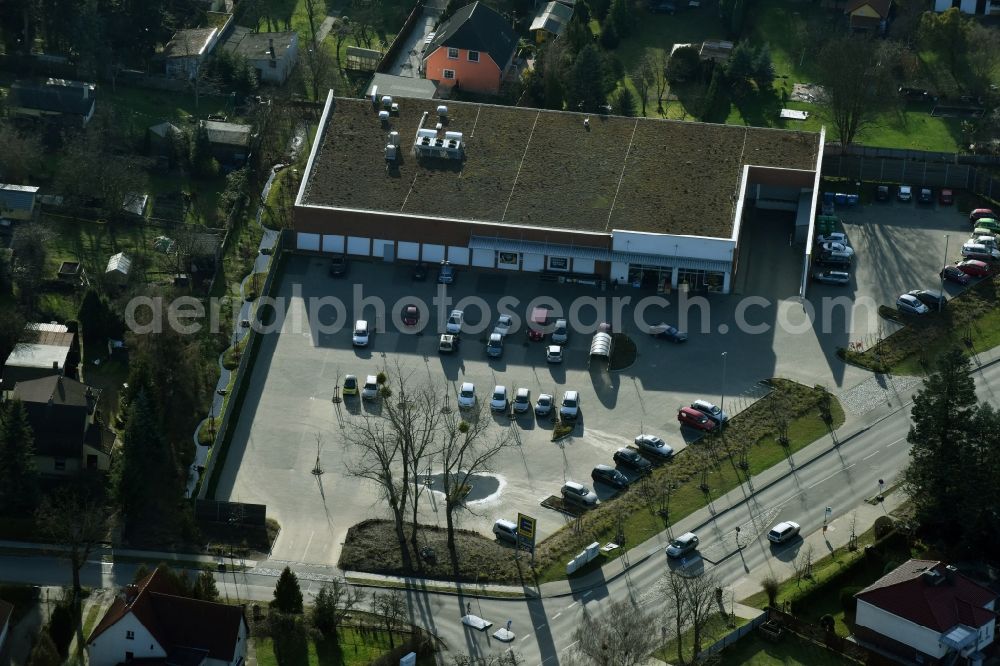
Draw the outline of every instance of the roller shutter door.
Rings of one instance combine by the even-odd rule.
[[[439,262],[444,260],[445,256],[445,247],[441,245],[424,244],[422,247],[422,257],[424,261],[431,262]]]
[[[347,248],[348,254],[357,255],[370,256],[371,252],[370,245],[370,239],[358,237],[348,237]]]
[[[311,251],[320,251],[320,235],[318,234],[298,232],[297,237],[297,249]]]
[[[474,249],[472,255],[472,266],[492,268],[495,267],[495,252],[492,250],[478,249]]]
[[[419,260],[420,256],[420,244],[418,243],[398,241],[397,246],[397,253],[399,258],[403,260]]]
[[[469,249],[465,247],[449,246],[447,251],[448,261],[455,265],[461,265],[465,266],[469,265],[470,257],[470,253]]]
[[[344,253],[344,245],[345,239],[343,235],[323,235],[323,252],[332,253]]]

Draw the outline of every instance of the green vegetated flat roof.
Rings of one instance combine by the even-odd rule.
[[[819,148],[819,133],[591,114],[588,129],[583,125],[586,114],[435,100],[398,99],[400,110],[384,128],[370,99],[335,99],[307,182],[303,204],[604,233],[614,229],[729,238],[743,165],[814,170]],[[435,107],[444,102],[448,107],[447,131],[463,132],[464,160],[417,159],[411,147],[425,111],[424,128],[433,128],[438,119]],[[400,157],[396,167],[387,171],[383,152],[390,130],[399,131]]]

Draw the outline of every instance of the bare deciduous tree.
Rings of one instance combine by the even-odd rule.
[[[690,576],[684,574],[679,570],[668,570],[661,581],[661,587],[670,604],[678,646],[678,663],[685,664],[682,641],[684,631],[690,629],[692,636],[692,650],[695,657],[701,650],[701,641],[704,630],[717,604],[719,586],[716,577],[710,573]]]
[[[58,553],[69,561],[72,570],[74,600],[79,600],[82,588],[80,573],[91,553],[105,538],[108,532],[104,507],[100,503],[73,489],[64,488],[45,498],[36,513],[36,523],[47,538],[65,548]]]
[[[863,129],[872,124],[889,103],[898,97],[892,93],[893,80],[891,73],[894,67],[891,46],[873,38],[852,36],[842,36],[830,40],[820,51],[818,62],[818,78],[826,93],[826,105],[840,142],[845,147],[851,145]]]
[[[372,613],[380,618],[389,636],[390,646],[394,648],[393,631],[401,622],[406,615],[407,607],[406,601],[401,591],[397,589],[385,592],[373,592],[371,600]]]
[[[592,615],[585,606],[582,620],[575,633],[576,649],[587,658],[587,663],[597,666],[635,666],[645,662],[652,651],[658,646],[659,638],[657,632],[649,630],[654,621],[652,615],[642,610],[630,599],[621,599],[611,603],[607,610],[599,618]]]
[[[361,590],[349,584],[343,579],[335,578],[324,584],[317,595],[312,611],[313,626],[317,629],[327,638],[336,638],[340,627],[345,619],[362,598]]]
[[[631,77],[640,99],[642,116],[646,116],[647,102],[648,92],[655,82],[654,66],[651,60],[651,56],[647,54],[640,59],[631,73]]]
[[[662,116],[665,111],[663,103],[668,86],[668,82],[666,74],[667,69],[668,57],[667,53],[663,50],[659,50],[650,56],[650,65],[652,69],[653,79],[657,97],[657,110]]]

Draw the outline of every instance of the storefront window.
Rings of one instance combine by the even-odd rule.
[[[519,266],[519,257],[518,253],[506,252],[498,252],[498,265],[503,266]]]

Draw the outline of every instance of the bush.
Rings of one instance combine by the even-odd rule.
[[[774,576],[769,576],[760,582],[763,588],[763,589],[767,595],[769,606],[775,606],[780,585]]]
[[[876,541],[880,541],[888,536],[895,529],[894,521],[888,516],[881,516],[873,523],[873,533]]]
[[[701,60],[697,49],[692,46],[685,46],[677,49],[671,55],[666,68],[666,78],[671,84],[684,83],[690,81],[695,80],[699,77],[701,69]]]
[[[65,601],[58,604],[53,610],[50,617],[48,628],[48,632],[59,654],[63,657],[67,656],[70,643],[72,639],[76,624],[76,614],[70,602]]]
[[[840,604],[846,614],[854,615],[856,611],[856,600],[854,596],[864,588],[857,586],[850,586],[842,589],[840,593]]]

